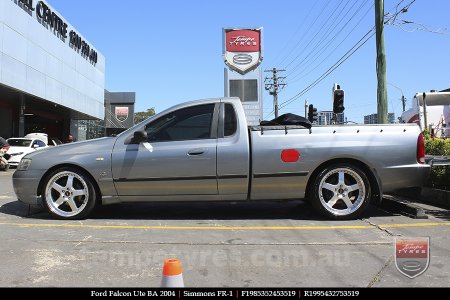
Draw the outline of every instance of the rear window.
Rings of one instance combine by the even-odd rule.
[[[224,136],[231,136],[236,132],[237,128],[237,120],[234,108],[231,104],[225,104],[225,113]]]
[[[32,141],[31,139],[8,139],[7,141],[10,146],[28,147],[29,147]]]

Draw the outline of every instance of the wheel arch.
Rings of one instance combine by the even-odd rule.
[[[372,194],[371,203],[377,203],[381,202],[382,194],[382,187],[381,182],[374,169],[370,168],[367,164],[357,159],[351,158],[336,158],[324,162],[317,167],[315,169],[309,178],[308,181],[305,196],[309,198],[314,184],[314,180],[323,169],[333,164],[340,163],[352,164],[362,169],[362,170],[366,175],[369,181],[372,190]]]
[[[100,198],[101,200],[101,192],[97,182],[90,172],[88,171],[84,168],[75,164],[66,163],[62,164],[56,165],[46,171],[41,178],[39,184],[38,183],[37,194],[38,196],[42,196],[42,190],[45,183],[45,179],[49,176],[48,175],[58,169],[66,167],[76,169],[81,171],[87,175],[91,181],[93,186],[94,186],[96,194],[96,199],[97,203],[101,203]]]

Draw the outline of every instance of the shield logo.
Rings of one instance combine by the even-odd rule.
[[[404,275],[410,278],[414,278],[420,275],[426,271],[429,265],[429,237],[424,237],[422,238],[395,238],[395,262],[397,270]]]
[[[243,75],[252,70],[256,69],[262,60],[262,28],[257,28],[255,29],[224,29],[224,54],[223,54],[225,65]]]
[[[118,121],[123,122],[127,120],[129,113],[129,108],[127,107],[115,107],[115,116]]]

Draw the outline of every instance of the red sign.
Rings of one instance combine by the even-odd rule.
[[[245,29],[247,30],[232,30],[226,32],[226,51],[233,52],[260,52],[260,30],[251,30]]]
[[[257,68],[262,60],[262,28],[250,28],[246,29],[224,29],[224,36],[223,40],[224,44],[223,50],[224,50],[223,56],[225,64],[231,69],[243,75]]]

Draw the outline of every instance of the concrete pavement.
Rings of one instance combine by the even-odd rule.
[[[163,259],[175,256],[182,261],[185,286],[193,287],[225,286],[234,287],[391,287],[446,287],[450,286],[450,254],[449,250],[450,216],[449,211],[426,205],[429,220],[415,220],[372,207],[362,219],[350,221],[328,221],[318,216],[309,205],[300,201],[279,203],[267,202],[241,203],[123,204],[103,207],[89,219],[81,221],[55,221],[46,213],[19,203],[12,190],[11,179],[12,171],[0,173],[0,286],[113,287],[156,287],[160,285]],[[393,258],[394,253],[393,242],[395,237],[431,237],[431,257],[429,269],[416,279],[409,279],[396,270]]]

